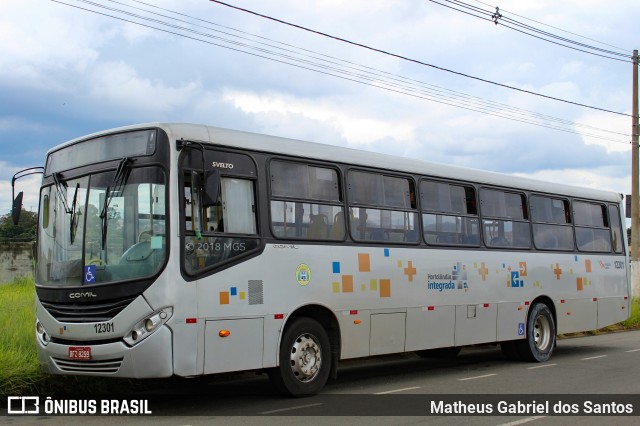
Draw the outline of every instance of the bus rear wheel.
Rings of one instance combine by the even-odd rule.
[[[520,359],[532,362],[545,362],[549,360],[552,354],[556,344],[556,330],[554,318],[550,310],[546,304],[542,303],[536,303],[530,310],[527,323],[526,334],[526,339],[518,341],[517,351]]]
[[[272,368],[267,372],[273,385],[283,394],[298,397],[313,395],[319,392],[325,384],[329,376],[331,364],[331,355],[329,339],[325,329],[314,319],[304,317],[295,319],[286,328],[281,342],[279,354],[279,367]]]

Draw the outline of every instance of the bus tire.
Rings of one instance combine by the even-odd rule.
[[[529,312],[526,331],[526,339],[518,341],[518,355],[523,361],[536,362],[545,362],[549,360],[552,354],[556,344],[556,330],[554,318],[549,308],[543,303],[535,303]]]
[[[310,396],[318,393],[324,386],[329,376],[331,368],[331,354],[329,338],[324,328],[316,320],[305,317],[293,319],[291,324],[286,327],[281,343],[279,353],[279,367],[272,368],[268,372],[269,378],[276,389],[283,394],[296,397]]]
[[[442,348],[416,351],[415,353],[422,358],[430,358],[445,359],[454,358],[461,352],[461,347],[446,347]]]

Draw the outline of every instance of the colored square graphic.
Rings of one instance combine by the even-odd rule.
[[[340,283],[338,282],[332,282],[332,292],[335,293],[339,293],[340,291]]]
[[[384,257],[389,257],[390,255],[390,249],[386,248],[384,250]]]
[[[380,282],[380,297],[390,297],[391,295],[391,280],[389,279],[381,279]]]
[[[232,296],[236,296],[237,294],[237,288],[235,287],[231,287],[230,290],[230,295]]]
[[[223,305],[229,304],[229,292],[220,292],[219,295],[220,300],[220,304]]]
[[[377,280],[373,279],[371,279],[370,282],[370,290],[373,291],[377,291],[378,289],[378,284]]]
[[[333,273],[339,274],[340,272],[340,262],[334,262],[332,263]]]
[[[347,293],[352,293],[353,291],[353,276],[351,275],[343,275],[342,278],[342,292]]]
[[[585,264],[586,272],[588,273],[592,273],[591,260],[586,259],[588,260],[585,260]]]
[[[370,272],[370,258],[369,254],[363,253],[359,253],[358,256],[358,267],[359,272]]]

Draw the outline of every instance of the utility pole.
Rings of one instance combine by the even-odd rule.
[[[640,207],[639,194],[640,190],[639,179],[639,134],[640,130],[639,126],[638,109],[638,50],[633,50],[633,72],[632,95],[632,194],[631,207],[632,225],[631,240],[632,238],[631,253],[631,259],[634,263],[635,269],[638,267],[637,263],[640,256]]]

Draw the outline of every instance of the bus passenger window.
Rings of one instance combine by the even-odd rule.
[[[410,179],[365,172],[353,171],[348,174],[348,181],[350,208],[350,229],[351,237],[357,241],[391,242],[398,243],[415,243],[419,242],[416,236],[418,218],[414,183]]]
[[[341,203],[341,197],[338,174],[334,169],[289,162],[275,160],[270,163],[271,185],[271,200],[270,204],[272,233],[276,238],[287,239],[330,240],[343,240],[345,235],[344,214],[344,208]]]
[[[604,205],[579,201],[573,201],[573,208],[575,227],[576,242],[579,250],[587,252],[611,252],[611,236],[608,219],[607,210]]]
[[[574,250],[574,239],[568,200],[534,195],[530,197],[530,202],[532,221],[534,245],[537,249],[544,250],[563,250],[570,251]]]
[[[422,217],[425,242],[435,245],[447,245],[478,246],[480,241],[475,192],[474,188],[470,186],[465,186],[425,180],[420,183],[420,192],[423,213]]]
[[[220,183],[220,192],[217,203],[213,206],[203,207],[201,202],[202,198],[202,181],[200,172],[187,172],[184,179],[185,183],[184,189],[185,207],[185,270],[192,275],[250,252],[259,247],[260,241],[257,232],[257,212],[253,180],[231,177],[222,177]]]
[[[609,213],[611,225],[612,241],[613,249],[615,253],[623,253],[624,241],[622,232],[624,231],[621,226],[620,215],[618,207],[614,205],[609,205]]]
[[[518,248],[527,249],[531,247],[531,235],[526,204],[526,198],[524,194],[512,193],[498,190],[488,189],[481,189],[480,194],[483,231],[484,240],[487,247],[500,248]]]

